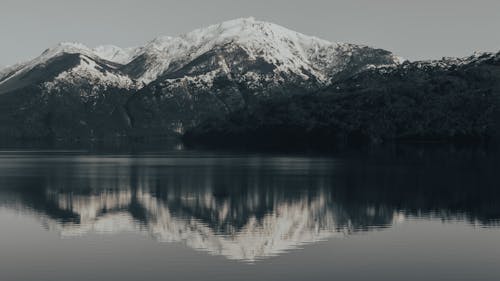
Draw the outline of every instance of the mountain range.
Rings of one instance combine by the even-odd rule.
[[[62,43],[45,51],[35,59],[0,70],[0,134],[6,138],[36,139],[43,138],[70,139],[95,139],[121,137],[144,138],[156,137],[187,136],[194,140],[245,139],[250,133],[267,138],[270,130],[283,136],[284,131],[292,135],[349,139],[353,137],[374,140],[420,137],[424,138],[465,136],[488,137],[495,128],[499,77],[500,54],[484,53],[461,59],[448,58],[437,61],[409,62],[385,50],[347,43],[335,43],[298,33],[277,25],[248,18],[229,21],[203,28],[175,37],[159,37],[140,47],[124,49],[114,46],[90,48],[78,43]],[[428,116],[428,110],[443,113],[447,121],[443,124],[440,114]],[[463,109],[470,109],[471,103],[477,107],[467,115]]]

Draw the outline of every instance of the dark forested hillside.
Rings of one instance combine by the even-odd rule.
[[[334,84],[322,91],[311,95],[302,95],[262,102],[255,106],[234,112],[223,118],[208,120],[185,134],[186,141],[225,145],[233,143],[283,144],[304,143],[315,143],[329,144],[339,142],[379,142],[391,140],[480,141],[497,136],[499,130],[500,80],[500,63],[498,54],[470,58],[466,61],[452,62],[447,61],[406,63],[396,68],[380,68],[369,70]]]

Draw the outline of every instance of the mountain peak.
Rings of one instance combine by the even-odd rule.
[[[46,58],[50,58],[62,53],[74,53],[89,52],[90,50],[88,47],[81,43],[73,42],[61,42],[47,49],[40,55],[39,59]]]
[[[104,45],[93,48],[92,50],[94,54],[101,58],[109,61],[118,63],[122,64],[126,64],[130,62],[137,54],[141,48],[124,48],[118,47],[114,45]]]
[[[257,20],[253,17],[241,18],[230,20],[198,29],[180,36],[184,38],[211,37],[216,37],[222,39],[234,39],[239,41],[243,41],[246,39],[253,39],[265,37],[280,39],[284,37],[289,38],[293,38],[300,37],[300,39],[315,40],[325,44],[330,44],[332,43],[312,36],[308,36],[273,23]]]
[[[49,59],[53,57],[57,56],[63,53],[74,54],[82,54],[91,57],[95,57],[109,61],[124,64],[130,62],[137,51],[138,48],[128,48],[124,49],[114,45],[104,45],[98,46],[94,48],[90,48],[82,43],[74,42],[62,42],[48,49],[43,52],[39,59]]]
[[[151,41],[141,49],[141,61],[146,57],[150,68],[139,75],[138,79],[147,83],[155,79],[169,68],[172,62],[188,62],[215,48],[229,44],[237,45],[247,52],[250,58],[261,58],[268,63],[281,65],[284,72],[303,72],[299,69],[306,69],[310,72],[315,72],[309,65],[311,59],[319,57],[319,53],[325,52],[331,54],[333,49],[344,45],[323,40],[312,36],[308,36],[269,22],[259,21],[251,17],[234,19],[194,30],[176,37],[159,37]]]
[[[229,42],[236,42],[246,44],[253,42],[259,44],[264,40],[268,41],[275,40],[279,43],[279,41],[300,41],[303,43],[314,43],[322,45],[328,45],[337,44],[312,36],[308,36],[273,23],[257,20],[252,16],[247,18],[239,18],[226,21],[205,27],[199,28],[187,33],[175,37],[165,36],[158,37],[148,43],[144,48],[147,53],[147,49],[163,50],[170,48],[174,45],[181,47],[191,45],[202,45],[213,47],[213,45]]]

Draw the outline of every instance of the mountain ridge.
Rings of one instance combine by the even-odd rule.
[[[312,36],[308,36],[268,22],[258,21],[253,18],[241,18],[197,29],[175,37],[165,36],[158,37],[139,47],[123,48],[111,45],[106,45],[90,48],[83,44],[72,42],[62,42],[46,50],[39,56],[31,60],[14,65],[15,71],[28,71],[36,65],[45,63],[46,61],[63,53],[73,54],[78,53],[120,64],[127,65],[142,56],[150,56],[157,57],[156,67],[149,66],[147,73],[135,78],[147,84],[167,70],[172,61],[176,62],[190,57],[195,58],[217,46],[232,42],[242,43],[244,48],[249,48],[245,44],[251,45],[256,48],[253,52],[265,52],[265,47],[269,47],[269,54],[264,54],[269,61],[278,61],[292,65],[295,71],[306,63],[294,61],[294,55],[305,61],[306,51],[317,52],[319,48],[340,48],[347,52],[354,46],[364,48],[368,46],[331,42]],[[325,58],[315,57],[316,61],[323,59],[322,63],[326,65]],[[393,62],[398,63],[402,59],[395,57]],[[0,76],[0,85],[6,77]],[[263,54],[251,54],[258,57]],[[308,44],[307,48],[301,48]],[[285,43],[290,45],[285,47]],[[292,50],[296,54],[291,54]],[[289,50],[290,46],[294,48]]]
[[[379,91],[370,85],[371,82],[382,89],[399,75],[403,77],[414,75],[415,82],[405,81],[409,89],[422,78],[429,84],[428,74],[440,72],[444,78],[472,65],[486,70],[476,74],[479,81],[492,83],[488,75],[496,77],[496,72],[487,71],[493,53],[483,53],[464,58],[448,58],[440,60],[409,62],[386,50],[346,43],[336,43],[299,33],[277,25],[248,18],[243,18],[224,22],[195,30],[176,37],[158,37],[142,46],[124,49],[111,45],[91,48],[79,43],[61,43],[47,50],[33,60],[0,70],[0,101],[4,110],[0,115],[1,133],[8,137],[23,138],[55,138],[59,139],[119,137],[154,137],[179,136],[213,118],[222,119],[239,110],[255,110],[263,103],[279,99],[294,99],[299,96],[328,91],[332,96],[362,88],[366,93]],[[461,78],[461,87],[469,87],[473,80]]]

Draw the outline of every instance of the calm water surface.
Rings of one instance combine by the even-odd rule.
[[[405,147],[326,155],[299,153],[247,153],[192,151],[153,151],[101,153],[84,150],[5,149],[0,151],[0,280],[48,280],[331,280],[500,280],[500,154],[486,149],[428,148]]]

